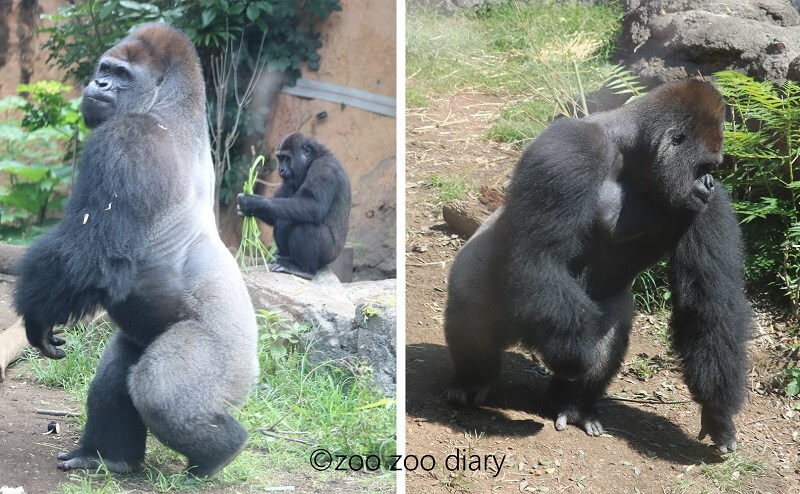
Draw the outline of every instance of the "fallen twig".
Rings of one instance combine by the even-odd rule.
[[[78,413],[67,411],[47,409],[36,409],[35,413],[38,414],[51,416],[70,417],[77,417],[81,415]]]
[[[267,428],[262,428],[258,429],[255,429],[265,435],[288,441],[295,442],[309,446],[314,446],[314,443],[300,439],[286,436],[281,433],[276,432],[272,431]]]
[[[616,397],[609,396],[605,396],[600,399],[602,400],[627,402],[647,404],[682,404],[691,403],[691,400],[671,401],[667,401],[647,399],[639,399]]]

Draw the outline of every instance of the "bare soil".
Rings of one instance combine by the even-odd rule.
[[[505,102],[501,96],[466,93],[435,101],[428,110],[409,110],[407,117],[407,329],[407,454],[419,457],[429,454],[436,464],[406,472],[408,493],[505,492],[693,493],[698,492],[800,493],[799,413],[792,410],[796,402],[781,395],[779,377],[789,358],[784,323],[774,316],[759,314],[759,337],[752,342],[751,392],[744,410],[735,418],[739,431],[739,452],[734,456],[747,465],[760,467],[759,471],[725,464],[709,449],[709,440],[697,441],[700,423],[699,408],[691,399],[678,370],[662,341],[667,318],[637,314],[629,350],[623,368],[608,390],[609,396],[624,397],[632,401],[604,400],[599,408],[607,434],[594,439],[573,426],[559,433],[542,408],[546,377],[532,356],[520,349],[507,352],[501,379],[488,395],[488,404],[479,409],[455,410],[447,405],[442,395],[452,371],[442,332],[442,321],[446,298],[446,278],[452,259],[464,241],[444,224],[435,191],[424,185],[424,179],[432,175],[459,175],[472,185],[502,186],[508,178],[520,151],[483,138]],[[651,362],[651,375],[640,376],[635,371],[636,358]],[[469,458],[456,467],[455,453]],[[494,463],[505,458],[501,468]]]

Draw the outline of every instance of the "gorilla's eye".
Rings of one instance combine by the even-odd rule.
[[[307,144],[303,144],[301,147],[302,151],[306,154],[311,154],[313,150],[311,146]]]
[[[672,137],[671,144],[675,146],[677,146],[683,143],[685,139],[685,134],[681,133]]]

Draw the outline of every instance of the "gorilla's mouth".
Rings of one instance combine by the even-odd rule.
[[[92,103],[109,104],[112,102],[109,98],[102,98],[94,96],[83,96],[87,99],[92,101]]]

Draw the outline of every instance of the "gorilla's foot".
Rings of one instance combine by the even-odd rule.
[[[447,401],[458,406],[478,406],[484,403],[489,391],[490,386],[486,385],[476,386],[467,388],[462,386],[452,385],[447,390],[445,394]]]
[[[64,452],[57,455],[57,458],[62,461],[57,464],[57,468],[63,471],[68,471],[78,469],[96,469],[102,465],[110,472],[119,473],[129,473],[135,471],[138,467],[139,461],[131,461],[119,460],[111,458],[101,458],[97,455],[87,453],[80,448],[69,452]]]
[[[247,443],[243,443],[240,448],[230,455],[218,462],[195,465],[191,465],[191,459],[189,467],[187,466],[186,472],[190,475],[199,479],[208,479],[214,476],[238,456],[245,447]]]
[[[285,273],[293,275],[307,280],[312,280],[316,273],[310,273],[302,270],[298,267],[292,263],[287,262],[283,261],[281,262],[275,261],[277,262],[270,263],[268,266],[270,272],[279,273]]]
[[[701,429],[697,439],[702,441],[706,436],[710,436],[714,444],[714,452],[718,454],[723,455],[734,452],[738,447],[736,439],[736,429],[731,414],[712,409],[709,407],[703,407],[701,414]]]
[[[573,407],[557,412],[555,424],[555,429],[561,431],[566,429],[567,424],[571,424],[580,427],[585,431],[587,435],[597,437],[603,434],[604,430],[597,413],[593,408],[581,410]]]

